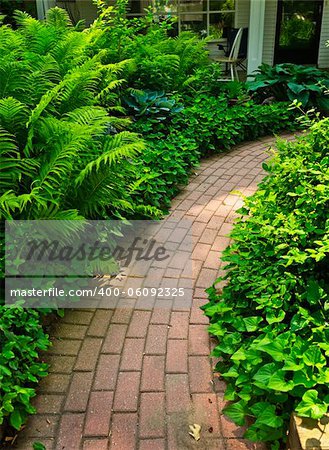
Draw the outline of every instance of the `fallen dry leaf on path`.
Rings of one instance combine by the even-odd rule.
[[[201,440],[200,439],[201,426],[198,424],[192,424],[194,425],[189,425],[189,429],[190,429],[189,435],[190,435],[197,441]]]

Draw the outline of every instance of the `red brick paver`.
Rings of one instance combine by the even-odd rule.
[[[194,295],[191,309],[183,308],[170,301],[153,310],[138,310],[133,299],[110,310],[80,310],[68,311],[64,318],[54,328],[52,348],[44,358],[50,365],[51,375],[41,383],[39,393],[34,401],[39,413],[29,419],[27,426],[20,435],[15,449],[30,450],[34,441],[43,442],[48,450],[173,450],[177,449],[262,450],[263,446],[252,444],[243,438],[243,430],[222,416],[224,382],[212,374],[212,368],[217,362],[209,358],[210,349],[214,346],[207,333],[207,320],[199,309],[208,300],[204,291],[215,279],[221,270],[219,257],[230,241],[227,235],[231,231],[236,209],[241,206],[240,198],[230,191],[237,190],[248,196],[257,189],[257,184],[263,175],[261,165],[266,156],[265,151],[272,138],[236,146],[230,153],[214,156],[201,162],[199,169],[186,188],[173,200],[171,217],[192,220],[193,250],[192,256],[193,272],[177,270],[174,259],[166,271],[157,270],[154,275],[154,283],[160,287],[165,276],[172,280],[173,285],[188,287],[189,280],[193,278]],[[196,442],[189,435],[189,424],[198,423],[202,426],[200,442]],[[182,237],[186,234],[182,226],[180,233]]]

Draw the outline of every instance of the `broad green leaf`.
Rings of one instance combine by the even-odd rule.
[[[286,348],[285,342],[281,339],[277,337],[275,341],[268,344],[258,346],[258,350],[259,350],[268,354],[276,361],[282,361],[284,360],[286,356],[285,352]]]
[[[310,280],[308,284],[306,292],[307,298],[310,304],[315,304],[320,300],[321,296],[320,291],[320,287],[318,283],[314,280]]]
[[[34,442],[33,445],[33,450],[46,450],[46,448],[44,444],[40,442]]]
[[[286,381],[285,378],[286,373],[282,370],[279,370],[273,374],[270,378],[267,387],[274,390],[283,392],[287,392],[293,389],[294,387],[294,382],[291,380]]]
[[[306,370],[302,370],[295,372],[293,376],[293,381],[295,385],[302,385],[306,387],[307,388],[313,387],[315,383],[314,380],[311,379],[305,371]]]
[[[245,416],[246,412],[245,407],[246,403],[242,400],[240,401],[227,406],[223,409],[223,413],[231,419],[238,425],[242,426],[245,422]]]
[[[328,409],[328,404],[318,399],[318,392],[315,390],[309,390],[303,395],[302,400],[296,407],[296,412],[300,415],[304,417],[309,417],[315,419],[319,419],[323,417],[327,413]]]
[[[285,364],[284,362],[283,370],[290,371],[298,371],[303,369],[304,365],[303,361],[301,361],[295,357],[291,355],[285,359]]]
[[[24,421],[24,418],[23,418],[19,409],[15,409],[10,415],[10,424],[17,430],[19,430],[21,427]]]
[[[276,414],[275,407],[274,405],[263,403],[260,403],[261,407],[256,408],[257,414],[255,414],[256,416],[256,420],[255,424],[258,425],[265,425],[270,427],[277,428],[281,427],[283,423],[283,419]],[[253,409],[254,413],[255,409]]]
[[[263,366],[257,371],[253,378],[255,381],[255,385],[261,388],[266,388],[270,379],[273,374],[277,370],[277,366],[275,363],[271,363]]]
[[[248,317],[243,319],[245,325],[248,332],[252,332],[257,330],[259,325],[262,320],[262,318],[257,316],[251,316],[253,317]]]
[[[283,321],[285,317],[285,312],[282,310],[278,310],[280,311],[271,311],[266,314],[266,319],[269,324],[271,324],[281,322]]]
[[[320,349],[318,346],[312,345],[314,346],[309,347],[305,353],[303,355],[303,361],[304,361],[306,365],[314,367],[321,368],[325,366],[326,364],[326,359],[322,354]]]

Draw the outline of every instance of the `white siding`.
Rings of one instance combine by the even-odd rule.
[[[321,68],[329,68],[329,48],[325,46],[325,42],[329,40],[329,0],[325,0],[324,3],[323,17],[322,24],[320,42],[319,52],[318,65]]]
[[[277,4],[278,4],[277,0],[266,0],[265,7],[265,17],[264,32],[263,55],[263,62],[272,66],[274,58],[274,52],[276,31],[277,15]]]
[[[238,28],[243,27],[247,27],[249,26],[250,6],[250,0],[236,0],[235,15],[235,27]]]

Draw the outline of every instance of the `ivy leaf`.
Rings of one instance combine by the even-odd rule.
[[[314,367],[321,368],[325,366],[326,364],[326,359],[322,354],[321,349],[317,346],[313,345],[312,347],[311,345],[303,355],[303,361],[304,361],[306,365]]]
[[[321,297],[320,288],[319,284],[314,280],[310,280],[307,287],[306,294],[307,300],[308,300],[310,304],[315,304],[319,301]]]
[[[33,445],[33,450],[46,450],[46,448],[44,444],[40,442],[34,442]]]
[[[285,373],[283,370],[279,370],[273,374],[270,378],[267,387],[274,390],[283,392],[287,392],[293,389],[294,387],[294,383],[292,380],[288,381],[285,380]]]
[[[247,358],[245,350],[241,347],[231,356],[231,359],[234,361],[246,360]]]
[[[274,341],[267,344],[261,344],[258,346],[258,350],[262,351],[268,354],[276,361],[283,361],[286,357],[285,350],[286,346],[286,342],[284,339],[277,337]]]
[[[266,314],[266,319],[269,324],[271,324],[281,322],[283,321],[285,317],[285,312],[282,310],[278,310],[280,311],[271,311]]]
[[[302,385],[307,388],[313,387],[315,383],[314,381],[310,379],[305,371],[302,370],[295,373],[293,377],[293,381],[295,385]]]
[[[274,363],[269,363],[260,368],[256,373],[253,378],[255,381],[255,385],[261,388],[266,388],[271,377],[277,368],[276,364]]]
[[[224,398],[226,400],[230,401],[234,401],[236,398],[235,388],[233,384],[227,384],[227,387],[225,391]]]
[[[299,361],[297,358],[297,357],[291,355],[286,358],[285,363],[283,367],[283,370],[290,371],[298,371],[303,369],[304,365],[303,361]]]
[[[259,325],[262,320],[262,318],[257,316],[251,316],[253,317],[248,317],[243,319],[245,325],[248,332],[252,332],[257,330]]]
[[[10,423],[16,430],[20,430],[21,427],[24,421],[24,418],[23,418],[19,409],[15,409],[10,415]]]
[[[261,402],[254,405],[251,409],[256,416],[256,420],[255,425],[265,425],[270,427],[277,428],[281,427],[283,423],[283,419],[277,416],[275,406],[265,402]]]
[[[223,409],[223,413],[233,420],[237,425],[243,426],[245,423],[246,407],[245,409],[246,403],[242,400],[240,401],[227,406]]]
[[[298,404],[296,408],[296,412],[301,416],[306,417],[310,417],[314,419],[319,419],[323,417],[327,412],[328,408],[328,404],[318,399],[318,392],[315,390],[309,390],[302,396],[302,401]]]

